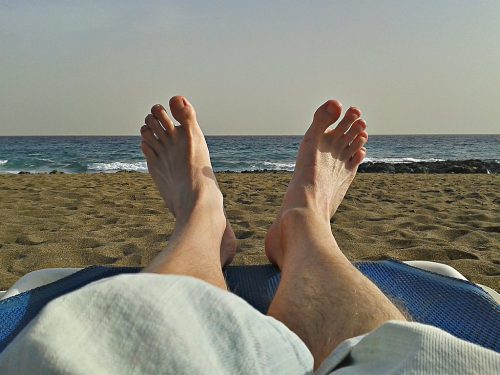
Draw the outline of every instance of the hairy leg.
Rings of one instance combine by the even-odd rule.
[[[166,249],[156,256],[144,272],[187,275],[199,278],[219,287],[226,289],[221,266],[230,262],[234,256],[236,243],[233,232],[225,217],[223,207],[223,199],[211,166],[208,149],[204,136],[197,122],[194,107],[183,97],[178,96],[172,98],[169,103],[172,115],[181,124],[176,127],[161,105],[155,105],[145,120],[146,124],[141,127],[142,142],[141,147],[146,157],[149,172],[167,206],[176,218],[175,228]]]
[[[284,198],[283,204],[276,220],[266,238],[266,254],[282,271],[281,282],[267,314],[283,322],[303,340],[311,351],[317,368],[338,344],[346,339],[369,332],[388,320],[395,319],[405,320],[403,315],[376,286],[356,269],[344,255],[337,244],[331,231],[330,219],[336,211],[353,179],[366,151],[363,147],[367,140],[366,123],[360,119],[361,112],[356,108],[350,108],[334,130],[327,129],[341,117],[341,103],[332,100],[327,102],[316,111],[312,124],[306,133],[298,154],[295,171]]]

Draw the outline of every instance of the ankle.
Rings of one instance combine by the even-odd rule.
[[[209,189],[200,189],[188,203],[180,204],[175,210],[176,226],[185,224],[194,219],[199,220],[207,221],[212,228],[212,226],[221,227],[223,231],[225,229],[226,221],[223,208],[223,196],[219,189],[213,189],[213,191],[209,191]]]
[[[327,228],[329,232],[331,231],[329,218],[312,206],[304,206],[300,207],[296,207],[283,210],[280,219],[281,236],[289,236],[298,232],[296,231],[302,232],[307,231],[308,228],[314,228],[318,227],[324,230]]]
[[[316,211],[308,208],[295,208],[284,211],[280,220],[280,240],[282,252],[282,259],[279,265],[282,269],[287,268],[292,271],[296,266],[301,267],[305,266],[306,264],[313,265],[327,261],[338,256],[338,251],[343,256],[338,247],[331,231],[330,222]]]
[[[283,214],[287,211],[292,211],[295,209],[299,210],[291,216],[297,214],[311,216],[321,218],[329,221],[330,217],[330,211],[327,197],[313,184],[309,185],[305,185],[301,184],[297,185],[292,183],[289,187],[285,196],[283,206],[284,207]]]

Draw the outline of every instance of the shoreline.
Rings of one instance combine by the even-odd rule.
[[[467,160],[424,161],[404,162],[396,162],[392,163],[386,162],[378,162],[370,161],[362,163],[359,168],[357,173],[376,173],[399,174],[403,173],[416,174],[500,174],[500,162],[475,159]],[[147,173],[147,171],[125,170],[120,170],[100,171],[79,173],[69,173],[55,169],[48,172],[40,172],[20,171],[16,173],[3,173],[3,175],[30,174],[93,174],[104,173],[108,174],[117,173]],[[228,170],[217,171],[216,173],[222,173],[226,174],[235,173],[274,173],[278,174],[283,173],[290,173],[294,172],[290,170],[268,169],[260,169],[256,170],[244,170],[240,171]]]
[[[0,232],[0,289],[5,289],[27,272],[47,267],[85,267],[90,265],[145,266],[166,244],[174,225],[174,218],[167,211],[148,174],[139,172],[120,173],[0,175],[0,218],[2,225]],[[356,178],[344,201],[332,221],[332,230],[341,248],[350,260],[428,260],[449,264],[472,281],[500,290],[500,207],[499,176],[495,174],[415,174],[361,173]],[[226,211],[239,240],[238,252],[234,264],[267,264],[264,252],[264,237],[278,210],[291,173],[260,172],[256,173],[216,173],[224,195]]]

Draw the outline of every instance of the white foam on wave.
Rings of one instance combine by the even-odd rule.
[[[146,162],[126,163],[128,162],[112,162],[108,163],[91,163],[87,165],[88,169],[93,171],[108,172],[121,171],[121,170],[125,171],[129,171],[146,172],[147,170],[147,166]]]
[[[266,167],[270,167],[266,169],[270,169],[285,170],[293,171],[295,167],[295,162],[274,162],[264,161],[263,164]]]
[[[22,171],[19,170],[2,170],[0,173],[3,174],[20,174],[18,173]]]
[[[7,160],[0,160],[0,165],[3,165],[7,163],[9,161]]]
[[[408,157],[406,158],[365,158],[363,162],[375,162],[396,163],[403,163],[422,162],[431,162],[446,161],[443,159],[431,158],[427,159],[423,159],[413,158]]]

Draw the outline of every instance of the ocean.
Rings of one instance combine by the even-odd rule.
[[[46,137],[0,137],[0,173],[5,174],[10,173],[15,174],[20,172],[41,173],[56,171],[67,173],[111,173],[121,171],[130,171],[147,172],[146,162],[140,149],[140,136],[48,136]],[[372,135],[366,147],[368,151],[366,161],[391,163],[434,162],[449,160],[467,160],[472,159],[500,163],[500,135]],[[293,171],[295,158],[302,136],[208,136],[207,140],[214,170],[235,172],[268,170]]]

